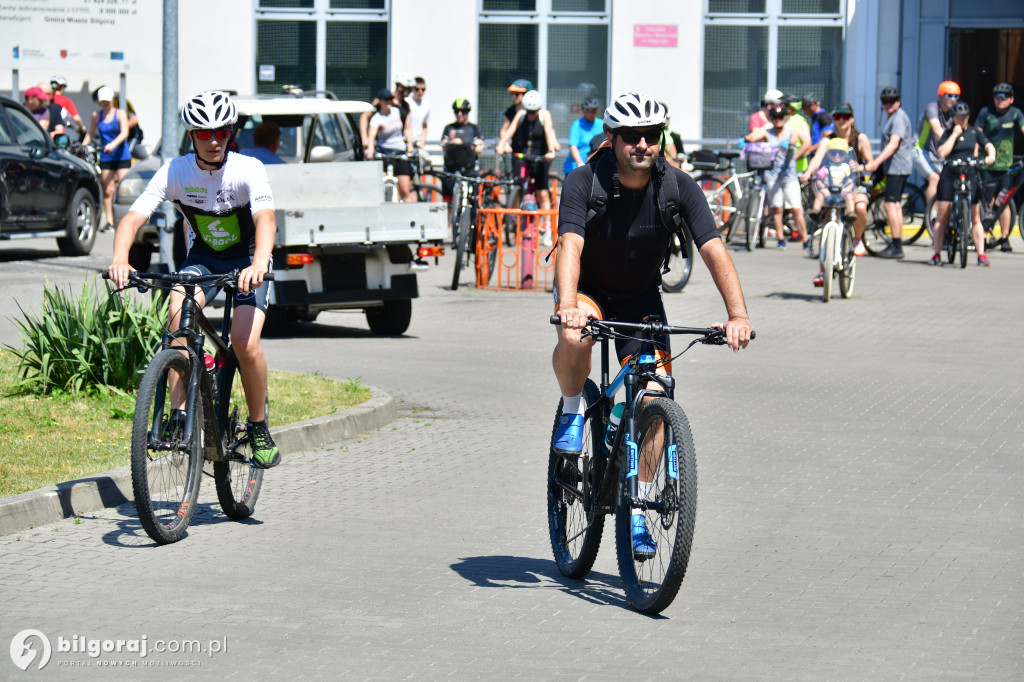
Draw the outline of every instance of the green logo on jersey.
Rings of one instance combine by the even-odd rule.
[[[203,241],[216,251],[222,251],[241,242],[241,231],[236,215],[215,216],[195,215],[197,229]]]

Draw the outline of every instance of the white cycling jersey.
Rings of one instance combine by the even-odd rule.
[[[265,168],[258,159],[229,152],[222,168],[214,170],[199,169],[194,153],[173,159],[158,170],[144,192],[134,203],[131,209],[149,218],[162,202],[170,200],[185,217],[187,246],[190,252],[226,259],[253,254],[255,249],[255,226],[252,215],[259,211],[274,208],[273,197]]]

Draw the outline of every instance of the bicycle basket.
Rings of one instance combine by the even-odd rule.
[[[778,147],[764,142],[748,143],[744,146],[742,151],[743,157],[749,170],[768,170],[773,167]]]

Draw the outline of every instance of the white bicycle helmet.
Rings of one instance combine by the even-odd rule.
[[[523,95],[522,106],[528,111],[539,111],[542,107],[542,101],[540,93],[535,90],[530,90]]]
[[[617,96],[605,111],[604,124],[610,131],[621,127],[632,128],[665,125],[667,116],[667,109],[662,103],[645,94],[627,93]]]
[[[58,87],[65,87],[69,84],[66,78],[61,75],[55,75],[51,77],[50,82],[51,86]]]
[[[212,130],[225,127],[232,126],[237,122],[238,117],[236,108],[231,99],[226,93],[219,91],[204,91],[188,99],[181,109],[181,118],[186,130]]]

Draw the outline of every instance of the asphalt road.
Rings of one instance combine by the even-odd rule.
[[[129,505],[0,538],[0,645],[28,627],[44,633],[52,646],[52,661],[36,676],[148,678],[525,678],[844,679],[1018,679],[1024,677],[1022,468],[1024,365],[1020,358],[1024,241],[1013,254],[992,254],[992,268],[928,268],[926,247],[910,247],[903,263],[861,259],[853,298],[823,304],[811,281],[817,266],[795,249],[734,253],[758,338],[746,352],[698,346],[675,362],[678,400],[690,418],[697,448],[699,488],[697,527],[690,567],[679,596],[660,618],[641,617],[627,606],[617,577],[611,523],[594,571],[585,582],[562,579],[551,560],[545,513],[545,458],[558,391],[550,371],[550,297],[538,292],[448,291],[449,262],[424,274],[408,335],[383,339],[371,336],[361,315],[337,313],[264,342],[271,368],[359,378],[394,395],[401,417],[381,430],[313,452],[286,454],[285,465],[267,474],[255,517],[245,524],[226,520],[209,484],[187,538],[173,546],[153,547]],[[0,242],[0,343],[14,343],[13,305],[38,306],[43,278],[77,284],[106,258],[60,259],[51,241]],[[683,293],[665,297],[671,322],[698,325],[722,319],[722,303],[702,267]],[[88,652],[89,641],[145,638],[149,653]],[[4,656],[0,680],[27,677]],[[204,652],[183,651],[180,640],[198,640]],[[96,254],[109,254],[110,236],[101,234]]]

